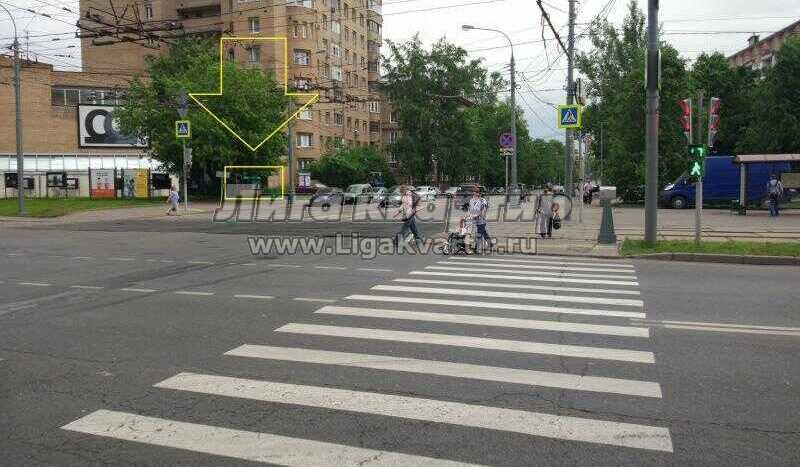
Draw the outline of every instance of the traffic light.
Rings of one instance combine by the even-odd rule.
[[[709,104],[709,112],[708,135],[708,143],[709,147],[713,147],[715,141],[715,137],[718,130],[719,121],[720,121],[719,111],[721,104],[720,98],[712,97]]]
[[[704,160],[708,153],[708,147],[705,145],[689,145],[688,147],[689,151],[690,167],[689,175],[696,178],[702,178],[704,171]]]
[[[681,117],[679,119],[683,129],[684,135],[686,136],[688,143],[692,144],[692,100],[689,98],[677,101],[679,106],[680,106],[682,113]]]

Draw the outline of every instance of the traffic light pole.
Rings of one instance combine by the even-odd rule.
[[[646,244],[653,245],[657,242],[657,213],[658,191],[658,168],[659,148],[658,144],[659,98],[659,27],[658,22],[659,0],[648,0],[648,37],[646,65],[647,69],[646,96],[646,145],[645,200],[645,220],[644,239]]]
[[[695,243],[699,245],[701,241],[702,209],[703,205],[703,178],[705,171],[705,156],[702,160],[703,167],[701,167],[701,172],[696,184],[695,191]],[[703,98],[704,99],[703,91],[700,91],[698,97],[697,106],[696,127],[695,136],[697,144],[703,144],[702,125]]]

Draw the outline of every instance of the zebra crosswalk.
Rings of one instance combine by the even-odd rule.
[[[170,448],[238,460],[283,465],[403,465],[554,465],[558,458],[543,459],[526,450],[543,443],[566,443],[567,449],[596,449],[613,456],[630,455],[670,456],[674,448],[669,428],[637,413],[659,411],[664,396],[655,371],[656,356],[651,349],[645,304],[640,295],[635,268],[630,263],[579,258],[499,256],[491,257],[451,257],[332,303],[319,305],[313,313],[284,324],[258,342],[243,342],[220,355],[232,373],[219,369],[182,371],[152,385],[158,391],[167,391],[173,398],[202,397],[220,404],[236,400],[250,408],[239,425],[202,423],[202,413],[189,420],[104,408],[62,426],[64,430],[127,442]],[[307,420],[311,431],[324,419],[346,419],[382,428],[362,432],[334,422],[333,432],[309,435],[293,430],[257,429],[279,406],[290,408],[296,419]],[[628,417],[623,411],[571,408],[566,401],[585,400],[599,407],[636,407]],[[485,445],[471,450],[462,437],[478,435]],[[460,396],[453,388],[465,387],[473,397]],[[247,375],[234,370],[239,363],[247,363]],[[298,368],[313,369],[313,377],[293,371]],[[173,414],[174,407],[164,407],[162,414]],[[649,458],[668,463],[670,458]],[[520,448],[514,440],[527,440]]]

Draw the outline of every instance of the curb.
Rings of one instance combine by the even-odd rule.
[[[795,266],[800,266],[800,257],[776,256],[738,255],[698,253],[651,253],[645,254],[623,256],[623,258],[649,259],[654,260],[694,262],[720,263],[731,264],[766,265]]]

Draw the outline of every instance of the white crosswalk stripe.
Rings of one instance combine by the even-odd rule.
[[[473,379],[593,392],[661,398],[662,394],[659,384],[653,382],[540,371],[486,366],[480,365],[366,354],[256,345],[243,345],[225,353],[225,355],[265,359],[355,367],[445,376],[468,379]]]
[[[275,338],[292,341],[292,345],[265,345],[261,342],[241,343],[225,353],[226,361],[264,365],[265,374],[250,378],[196,372],[181,372],[153,385],[160,390],[222,398],[238,404],[243,400],[290,406],[297,417],[321,409],[336,414],[388,418],[380,427],[407,427],[408,421],[425,422],[427,429],[447,431],[462,427],[513,433],[554,440],[672,453],[672,439],[668,427],[640,423],[641,417],[625,422],[625,411],[610,417],[604,411],[566,412],[561,408],[528,410],[504,407],[503,399],[484,405],[454,401],[435,384],[420,392],[414,384],[419,378],[447,378],[476,390],[530,391],[532,396],[547,389],[598,399],[594,404],[624,403],[633,398],[639,404],[658,404],[663,400],[661,385],[647,376],[655,373],[656,356],[649,348],[650,327],[633,264],[567,257],[491,256],[487,257],[453,257],[373,287],[366,293],[347,295],[344,304],[325,305],[342,299],[321,292],[319,297],[294,299],[320,303],[312,316],[274,328]],[[351,442],[339,435],[333,442],[254,431],[247,412],[242,427],[195,423],[100,409],[61,427],[67,430],[116,439],[250,461],[284,465],[472,465],[497,463],[498,458],[480,457],[475,464],[444,458],[452,450],[427,450],[412,443],[394,452],[384,451],[360,431]],[[285,382],[286,374],[313,376],[321,381]],[[237,299],[273,299],[271,295],[236,294]],[[286,368],[279,381],[269,377],[275,366]],[[331,374],[348,371],[348,378],[331,378]],[[430,395],[397,395],[376,387],[407,394],[425,393]],[[403,432],[401,437],[412,440],[415,433]],[[152,292],[156,290],[131,288],[127,291]],[[366,379],[349,382],[361,372]],[[506,389],[511,384],[523,389]]]
[[[146,444],[186,450],[255,462],[301,467],[312,466],[361,466],[367,464],[381,466],[415,465],[452,466],[471,465],[446,460],[346,446],[337,444],[248,431],[183,422],[114,411],[99,410],[62,427],[66,430]]]
[[[429,267],[424,271],[412,271],[408,274],[415,275],[423,275],[453,277],[469,277],[514,280],[521,280],[556,283],[573,283],[626,286],[638,286],[638,281],[627,281],[600,279],[579,279],[567,277],[548,277],[531,275],[531,276],[520,275],[515,271],[509,274],[504,270],[492,270],[502,274],[492,274],[473,272],[462,272],[465,271],[474,271],[473,269],[442,267]],[[449,271],[448,272],[432,271],[433,268]],[[523,272],[520,274],[527,274]]]
[[[649,329],[645,327],[598,325],[592,324],[507,318],[457,314],[438,312],[434,313],[402,310],[332,306],[327,306],[319,309],[314,313],[333,315],[366,317],[435,322],[453,323],[484,326],[507,327],[511,328],[608,335],[635,337],[649,337]]]
[[[299,405],[449,424],[520,433],[552,438],[651,450],[672,452],[671,438],[667,429],[659,427],[556,415],[428,399],[331,388],[190,373],[182,373],[158,383],[155,387],[268,402]]]
[[[374,290],[396,292],[408,292],[414,294],[429,294],[452,295],[518,299],[546,301],[582,303],[624,306],[643,307],[643,303],[641,300],[598,297],[572,296],[510,292],[505,292],[482,290],[467,289],[463,288],[459,289],[453,289],[426,287],[396,286],[391,285],[379,285],[371,287]]]
[[[510,267],[515,270],[521,269],[528,270],[557,271],[595,272],[597,273],[604,272],[611,272],[619,274],[626,274],[635,275],[635,271],[617,268],[601,268],[583,267],[561,266],[541,265],[521,264],[513,263]],[[506,265],[490,262],[473,262],[467,263],[455,261],[440,261],[435,264],[475,267],[473,266],[501,267]]]

